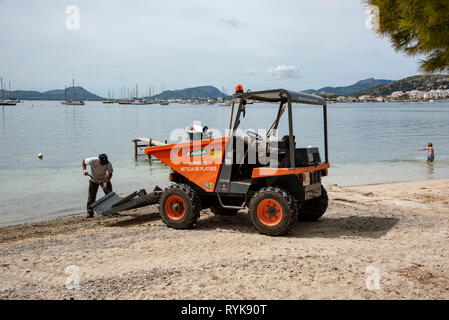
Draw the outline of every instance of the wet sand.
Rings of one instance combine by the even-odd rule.
[[[0,299],[449,299],[449,293],[449,190],[449,180],[433,180],[424,182],[394,183],[348,187],[328,186],[330,201],[329,209],[319,222],[298,222],[286,237],[269,237],[256,233],[244,211],[233,217],[215,216],[207,210],[203,211],[196,228],[189,230],[168,229],[159,218],[157,206],[129,211],[113,217],[97,217],[89,220],[79,216],[67,217],[45,222],[0,228]],[[79,286],[71,289],[66,286],[67,279],[77,279],[77,274],[72,271],[79,270]],[[379,271],[379,282],[374,278]]]

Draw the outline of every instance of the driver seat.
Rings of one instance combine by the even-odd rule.
[[[289,137],[290,136],[286,135],[278,142],[277,154],[278,152],[278,164],[280,168],[288,167],[289,165],[289,148],[290,142]],[[294,143],[294,147],[296,146],[295,137],[294,135],[293,137]]]

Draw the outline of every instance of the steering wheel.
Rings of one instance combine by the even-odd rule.
[[[248,130],[246,130],[247,135],[256,140],[257,141],[262,141],[263,139],[264,138],[255,132]]]

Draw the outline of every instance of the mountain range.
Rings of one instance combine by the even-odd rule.
[[[9,92],[5,90],[5,97],[23,100],[64,100],[67,96],[67,99],[71,99],[72,95],[72,88],[66,88],[64,94],[64,89],[59,89],[42,92],[35,91],[17,90]],[[94,94],[81,87],[74,87],[74,95],[75,99],[90,100],[103,100],[104,98]]]
[[[370,79],[361,80],[352,85],[341,87],[324,87],[318,90],[312,89],[306,90],[302,92],[311,94],[313,93],[331,95],[343,96],[350,95],[357,93],[364,90],[383,85],[393,82],[392,80],[379,79],[369,78]]]
[[[384,96],[389,95],[396,91],[402,91],[404,92],[414,90],[426,91],[438,89],[449,89],[449,75],[418,75],[409,77],[403,79],[367,89],[357,93],[356,96],[364,95],[379,96]]]
[[[164,100],[168,99],[172,99],[205,98],[214,98],[212,99],[220,98],[226,95],[214,86],[200,86],[198,87],[187,88],[179,90],[166,90],[159,94],[152,96],[151,98]]]
[[[314,93],[328,95],[346,96],[351,95],[356,96],[365,95],[380,96],[389,95],[395,91],[400,91],[421,90],[425,91],[433,89],[449,89],[449,75],[418,75],[395,81],[389,80],[371,78],[359,81],[353,85],[338,87],[325,87],[317,90],[311,89],[302,91],[309,94]],[[157,99],[176,99],[199,98],[219,98],[227,96],[214,86],[200,86],[178,90],[167,90],[150,98]],[[5,97],[23,100],[63,100],[67,97],[69,100],[72,96],[72,87],[65,90],[51,90],[43,92],[34,91],[18,90],[9,92],[5,90]],[[82,87],[74,87],[74,93],[75,99],[92,100],[104,100],[104,98],[88,91]]]

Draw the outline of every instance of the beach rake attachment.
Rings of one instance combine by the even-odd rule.
[[[92,208],[97,214],[101,214],[105,216],[111,215],[119,212],[142,207],[153,205],[158,203],[160,199],[162,193],[162,189],[156,186],[152,193],[147,193],[145,189],[143,189],[134,192],[125,197],[121,197],[114,192],[109,193],[92,204]]]

